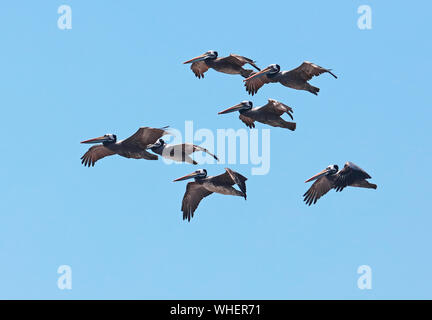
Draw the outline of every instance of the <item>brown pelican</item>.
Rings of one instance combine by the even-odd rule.
[[[244,197],[246,200],[246,186],[245,182],[247,178],[236,172],[228,168],[225,168],[226,172],[217,176],[211,176],[207,177],[207,172],[205,169],[201,169],[183,177],[174,180],[174,182],[193,178],[196,180],[187,184],[186,191],[183,198],[182,204],[183,220],[188,219],[188,222],[192,218],[196,209],[203,198],[213,193],[218,193],[226,195],[231,195]],[[232,187],[235,183],[240,189],[240,191]]]
[[[370,183],[365,179],[371,179],[371,176],[358,166],[351,162],[346,162],[343,169],[339,170],[338,165],[331,165],[316,175],[305,181],[306,183],[311,181],[316,180],[309,189],[303,196],[305,201],[309,206],[316,203],[318,199],[334,188],[337,192],[341,191],[348,186],[377,189],[377,185]]]
[[[317,76],[323,73],[330,73],[334,78],[338,77],[330,71],[332,70],[323,68],[313,63],[305,61],[298,67],[289,71],[280,71],[280,66],[277,64],[273,64],[259,72],[253,74],[244,80],[246,89],[248,93],[254,95],[265,84],[278,82],[287,87],[299,90],[305,90],[317,95],[320,89],[311,85],[307,82],[314,76]]]
[[[244,101],[234,106],[220,112],[217,114],[223,114],[232,112],[239,111],[240,115],[239,117],[241,121],[245,123],[247,127],[253,128],[255,127],[254,120],[275,127],[279,127],[286,128],[293,131],[296,129],[296,123],[292,122],[288,122],[284,120],[281,116],[286,112],[293,120],[292,112],[294,111],[290,107],[278,101],[271,99],[269,99],[267,104],[260,107],[252,108],[253,105],[251,101]]]
[[[249,64],[259,71],[260,69],[256,66],[254,61],[248,58],[238,55],[234,54],[230,54],[228,57],[218,58],[218,52],[211,50],[201,55],[189,60],[184,62],[183,64],[192,63],[191,69],[198,78],[204,78],[204,74],[209,68],[213,68],[215,70],[219,72],[230,74],[239,74],[246,78],[250,76],[253,72],[253,70],[241,68],[246,64]]]
[[[207,153],[211,156],[218,161],[219,159],[215,155],[211,153],[206,149],[202,147],[193,144],[187,143],[172,145],[167,144],[163,139],[158,139],[158,141],[153,144],[148,146],[153,152],[162,156],[168,159],[171,159],[175,161],[181,162],[185,162],[190,163],[195,165],[199,163],[192,159],[189,155],[197,151],[201,151]]]
[[[85,166],[94,166],[95,162],[102,158],[116,154],[128,158],[153,160],[157,160],[158,156],[147,151],[148,146],[155,143],[160,137],[170,133],[161,128],[162,129],[146,127],[142,127],[134,134],[129,138],[117,142],[117,137],[113,134],[106,134],[101,137],[80,142],[86,144],[103,143],[92,147],[81,157],[82,163]]]

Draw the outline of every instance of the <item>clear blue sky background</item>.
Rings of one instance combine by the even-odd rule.
[[[0,132],[2,139],[0,167],[0,298],[43,298],[66,299],[88,298],[199,299],[214,298],[277,299],[306,298],[431,298],[432,281],[430,188],[431,48],[430,35],[432,6],[429,2],[335,1],[330,4],[319,1],[187,1],[64,1],[4,1],[0,4],[1,56]],[[183,61],[213,48],[222,56],[235,52],[252,58],[262,67],[275,62],[287,71],[307,59],[334,70],[339,79],[324,75],[311,81],[321,89],[319,97],[273,84],[266,86],[250,100],[261,106],[270,97],[292,105],[298,128],[294,133],[275,128],[271,132],[271,170],[267,176],[250,176],[250,165],[229,166],[248,176],[248,199],[216,195],[204,199],[191,223],[182,222],[180,207],[186,184],[170,182],[197,167],[111,157],[98,162],[94,168],[83,168],[79,158],[88,148],[78,142],[110,132],[124,139],[141,126],[184,128],[184,120],[193,120],[195,128],[244,128],[236,114],[217,116],[218,110],[249,98],[239,77],[209,71],[204,80],[197,80]],[[346,160],[355,162],[370,173],[379,190],[350,189],[340,193],[331,192],[310,208],[302,202],[306,179],[332,163],[343,165]],[[373,290],[357,289],[357,268],[365,263],[373,268]],[[64,264],[72,266],[73,290],[57,289],[57,267]],[[357,7],[369,3],[373,12],[372,30],[357,29]],[[57,29],[57,9],[62,3],[72,6],[72,30]],[[205,165],[211,175],[222,173],[225,165]]]

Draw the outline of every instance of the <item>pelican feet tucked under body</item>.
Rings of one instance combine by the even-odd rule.
[[[290,107],[280,102],[273,99],[269,99],[267,104],[260,107],[252,108],[254,104],[250,101],[244,101],[234,106],[220,112],[218,114],[223,114],[232,112],[239,111],[240,115],[239,117],[241,121],[245,123],[247,127],[254,128],[255,126],[255,121],[256,121],[275,127],[279,127],[288,129],[294,131],[296,128],[296,123],[292,122],[285,121],[281,116],[286,112],[292,120],[293,118],[292,114],[293,110]]]
[[[226,172],[220,175],[207,177],[207,172],[205,169],[201,169],[183,177],[173,180],[176,181],[180,181],[194,178],[195,181],[187,183],[186,191],[183,198],[181,210],[183,213],[183,220],[187,219],[189,221],[194,215],[194,213],[202,199],[213,193],[218,193],[226,195],[231,195],[244,197],[246,200],[246,186],[245,182],[247,178],[236,172],[226,167]],[[237,185],[239,187],[240,191],[234,188],[233,185]]]
[[[308,182],[316,180],[309,189],[303,196],[307,205],[315,204],[319,198],[326,194],[329,191],[334,188],[337,192],[342,191],[346,186],[356,187],[376,189],[378,185],[370,183],[365,179],[371,179],[371,176],[358,166],[351,162],[346,162],[343,169],[339,170],[338,165],[334,165],[333,164],[304,182]]]
[[[92,147],[81,157],[82,163],[85,166],[94,166],[95,162],[107,156],[110,156],[116,154],[128,158],[153,160],[157,160],[158,156],[147,151],[146,150],[160,138],[169,133],[162,128],[157,128],[143,127],[130,137],[124,140],[118,141],[116,135],[112,134],[107,134],[101,137],[80,142],[87,144],[102,143]]]
[[[234,54],[230,54],[228,57],[218,58],[218,52],[211,50],[199,56],[184,62],[184,64],[191,63],[191,69],[198,78],[204,78],[204,73],[210,68],[222,73],[231,74],[239,74],[246,78],[250,76],[254,71],[249,69],[245,69],[242,67],[246,64],[249,64],[260,72],[260,69],[256,66],[254,61],[248,58],[238,55]]]
[[[219,160],[215,155],[211,153],[206,149],[202,147],[193,144],[187,143],[174,145],[170,145],[166,143],[163,139],[158,139],[158,141],[152,145],[148,146],[153,152],[162,156],[165,158],[180,162],[185,162],[190,163],[195,165],[199,164],[189,156],[193,153],[197,151],[201,151],[211,155],[214,159]]]
[[[298,67],[289,71],[280,71],[280,66],[277,64],[273,64],[259,72],[254,73],[246,79],[244,80],[246,89],[248,93],[254,95],[264,84],[271,83],[276,83],[278,82],[284,86],[299,90],[305,90],[317,95],[320,89],[309,84],[308,82],[313,76],[317,76],[323,73],[330,73],[334,78],[338,77],[330,71],[332,70],[323,68],[313,63],[305,61]]]

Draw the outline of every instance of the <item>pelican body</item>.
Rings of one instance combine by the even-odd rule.
[[[199,163],[192,159],[189,155],[197,151],[201,151],[211,155],[214,159],[219,160],[215,155],[211,153],[206,149],[202,147],[192,144],[187,143],[174,145],[167,144],[163,139],[158,139],[157,142],[148,147],[155,153],[165,158],[173,160],[179,162],[185,162],[190,163],[195,165]]]
[[[125,140],[117,141],[117,136],[114,134],[105,134],[104,136],[80,142],[84,144],[98,144],[90,148],[81,158],[81,163],[85,166],[94,166],[97,161],[107,156],[110,156],[116,154],[128,158],[152,160],[157,160],[158,156],[147,151],[148,147],[153,144],[164,135],[169,134],[164,128],[160,129],[147,127],[142,127],[133,135]]]
[[[249,69],[245,69],[242,67],[246,64],[249,64],[259,71],[261,70],[256,66],[254,61],[248,58],[235,54],[231,54],[227,57],[219,58],[217,51],[211,50],[203,54],[194,58],[184,62],[184,64],[191,63],[191,69],[198,78],[204,78],[204,73],[210,68],[222,73],[231,74],[239,74],[246,78],[250,76],[254,71]]]
[[[334,189],[338,192],[342,191],[346,186],[377,189],[377,185],[370,183],[366,180],[372,178],[369,174],[352,162],[346,162],[343,169],[339,170],[338,165],[331,165],[322,171],[305,181],[306,183],[311,181],[316,180],[309,189],[303,196],[307,205],[315,204],[319,198],[326,194],[329,190]]]
[[[290,107],[280,102],[273,99],[269,99],[267,104],[263,106],[254,108],[252,101],[244,101],[234,106],[220,112],[218,114],[224,114],[233,112],[238,111],[240,114],[239,118],[243,122],[250,128],[255,128],[255,121],[259,122],[275,127],[279,127],[288,129],[292,131],[296,130],[296,123],[292,122],[285,121],[281,116],[286,112],[293,120],[292,112],[294,111]]]
[[[183,198],[181,211],[183,212],[183,220],[190,220],[194,215],[194,213],[200,202],[203,198],[213,193],[217,193],[227,195],[240,196],[246,198],[246,186],[245,182],[247,178],[236,172],[226,167],[226,172],[217,176],[207,176],[207,172],[205,169],[201,169],[185,176],[174,180],[174,182],[190,179],[194,179],[194,181],[187,184],[186,191]],[[240,190],[233,188],[233,185],[237,185]]]
[[[338,77],[329,70],[310,62],[305,61],[298,67],[289,71],[280,71],[280,66],[277,64],[273,64],[259,72],[254,73],[244,80],[246,89],[249,94],[254,95],[264,84],[271,83],[279,83],[287,87],[299,90],[304,90],[310,92],[316,96],[320,90],[320,89],[309,84],[308,81],[315,76],[318,76],[323,73],[330,73],[334,78]]]

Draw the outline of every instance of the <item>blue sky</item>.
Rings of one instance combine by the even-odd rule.
[[[431,150],[430,145],[430,76],[431,72],[430,3],[359,1],[335,1],[328,5],[320,1],[225,1],[211,2],[66,1],[9,1],[0,3],[1,53],[0,135],[3,139],[0,174],[0,298],[108,299],[336,299],[431,298],[431,211],[429,207]],[[254,59],[261,68],[276,62],[286,71],[308,60],[332,69],[340,79],[324,75],[310,81],[321,89],[319,96],[275,85],[264,86],[251,100],[257,105],[263,105],[269,97],[293,106],[297,130],[292,132],[276,128],[271,130],[271,170],[266,176],[250,176],[250,165],[229,165],[248,177],[248,200],[214,194],[202,201],[191,224],[182,221],[180,207],[186,183],[171,183],[173,179],[193,171],[197,167],[111,157],[98,162],[94,168],[83,168],[79,158],[88,148],[78,142],[110,132],[124,139],[141,126],[184,128],[184,120],[194,120],[194,128],[244,128],[236,115],[217,116],[219,110],[249,98],[239,77],[209,71],[204,80],[197,80],[183,61],[213,48],[222,56],[234,52]],[[341,193],[330,192],[313,207],[304,206],[302,195],[308,187],[303,181],[332,163],[341,165],[351,160],[369,172],[378,190],[349,189]],[[57,8],[64,3],[72,7],[72,30],[57,29]],[[357,8],[364,3],[372,7],[372,30],[357,29]],[[71,265],[73,290],[57,289],[57,268],[61,265]],[[372,268],[372,290],[357,289],[357,267],[366,264]],[[222,174],[224,165],[205,165],[210,174]]]

